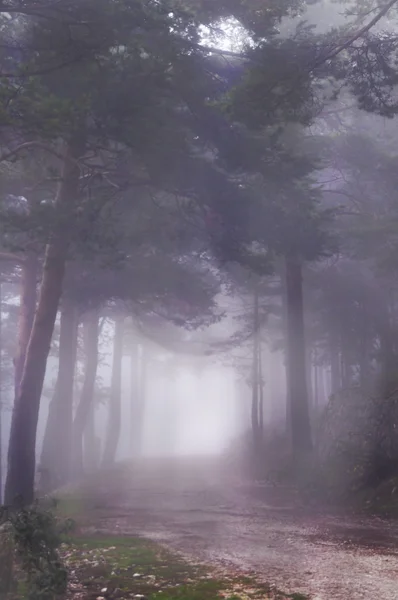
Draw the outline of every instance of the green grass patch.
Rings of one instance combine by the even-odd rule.
[[[189,564],[179,556],[155,543],[137,536],[111,535],[102,533],[88,534],[87,531],[98,531],[97,526],[107,514],[107,507],[101,503],[100,483],[91,480],[84,490],[69,491],[58,498],[56,513],[58,517],[72,519],[77,525],[74,532],[70,533],[61,549],[61,556],[68,570],[69,576],[68,600],[98,600],[241,600],[308,600],[305,596],[298,594],[289,595],[278,590],[273,586],[258,582],[253,578],[232,570],[206,567]],[[110,474],[110,478],[128,477],[129,473],[123,464],[118,471]]]
[[[78,589],[84,598],[142,598],[162,600],[218,600],[226,597],[218,593],[226,587],[223,582],[208,578],[203,568],[191,566],[176,556],[155,544],[140,538],[130,537],[77,536],[70,539],[61,548],[62,556],[68,567],[71,579],[70,584],[71,591]]]
[[[304,600],[304,596],[282,594],[270,586],[255,583],[252,578],[232,575],[221,576],[201,567],[188,564],[178,556],[151,542],[137,537],[93,536],[79,536],[72,538],[62,545],[61,553],[70,573],[70,597],[77,596],[85,600],[105,599],[168,600],[256,600],[264,599],[283,600],[290,598],[294,600]]]

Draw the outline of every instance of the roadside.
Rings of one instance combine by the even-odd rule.
[[[261,584],[250,578],[227,572],[196,565],[187,562],[178,556],[147,540],[126,536],[105,536],[90,535],[74,537],[61,547],[61,555],[69,571],[68,598],[76,600],[122,600],[126,599],[145,600],[251,600],[269,599],[276,600],[306,600],[301,594],[286,595],[271,587]]]
[[[104,509],[98,506],[98,496],[95,484],[91,481],[91,485],[60,497],[56,512],[61,519],[71,519],[74,523],[74,530],[63,543],[60,550],[61,558],[68,571],[68,589],[67,598],[71,600],[262,600],[306,600],[305,596],[299,593],[287,594],[280,591],[274,586],[256,580],[231,567],[198,564],[176,552],[171,551],[160,544],[144,538],[125,534],[117,526],[115,532],[101,530],[103,525]]]
[[[299,505],[289,489],[252,485],[230,479],[224,469],[209,461],[191,460],[150,461],[137,465],[125,465],[96,479],[85,501],[92,499],[88,512],[93,524],[86,523],[90,535],[111,535],[115,532],[132,537],[143,537],[168,548],[194,563],[216,565],[229,572],[242,574],[261,582],[269,582],[291,594],[298,592],[315,600],[361,600],[376,597],[385,600],[396,600],[398,569],[398,522],[362,514],[327,513]],[[75,496],[73,502],[79,504]]]

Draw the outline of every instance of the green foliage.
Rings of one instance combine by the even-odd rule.
[[[10,523],[3,522],[0,526],[0,599],[5,600],[8,594],[13,591],[15,587],[14,570],[14,542],[13,531]]]
[[[3,527],[6,527],[10,542],[8,546],[8,560],[14,563],[14,572],[18,582],[26,588],[26,599],[31,600],[53,600],[65,593],[67,582],[67,572],[60,559],[58,549],[62,541],[61,534],[69,529],[70,523],[60,525],[52,512],[43,509],[36,505],[35,506],[19,510],[13,511],[4,508],[2,514]],[[5,596],[12,590],[12,581],[8,581]],[[19,571],[22,577],[17,576]]]

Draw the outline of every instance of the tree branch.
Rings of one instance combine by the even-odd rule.
[[[383,17],[387,15],[390,10],[398,3],[398,0],[389,0],[371,20],[342,44],[315,62],[311,70],[312,70],[323,64],[328,61],[334,58],[342,52],[350,47],[356,41],[362,37],[372,29]]]
[[[17,264],[22,264],[25,262],[25,258],[19,255],[11,253],[4,252],[0,252],[0,262],[8,261],[10,262],[14,262]]]
[[[0,73],[0,77],[5,78],[12,78],[16,77],[21,78],[46,75],[56,71],[61,70],[74,64],[79,62],[85,58],[84,53],[75,57],[67,60],[54,65],[35,70],[28,70],[22,73],[14,72],[10,72]]]
[[[35,141],[25,142],[19,145],[14,149],[4,153],[5,154],[0,155],[0,163],[3,162],[8,161],[12,158],[16,157],[19,153],[33,148],[37,148],[51,154],[56,157],[61,161],[65,161],[69,162],[75,166],[81,167],[80,163],[74,159],[60,153],[52,148],[41,142]]]

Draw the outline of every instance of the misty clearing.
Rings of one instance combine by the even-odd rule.
[[[118,599],[156,600],[322,600],[397,599],[398,582],[398,0],[0,0],[0,600]]]

